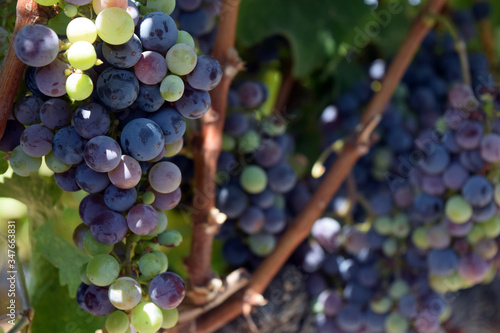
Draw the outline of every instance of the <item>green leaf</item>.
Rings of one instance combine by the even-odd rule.
[[[287,0],[246,0],[241,2],[239,14],[239,20],[237,33],[238,41],[245,46],[253,45],[268,37],[278,34],[283,36],[289,40],[294,57],[294,74],[299,77],[304,77],[333,57],[340,56],[338,47],[342,42],[353,46],[356,42],[356,28],[365,29],[365,22],[369,21],[378,24],[374,17],[369,16],[370,7],[364,4],[363,0],[342,1],[320,0],[311,1],[301,0],[291,2]]]
[[[76,295],[76,291],[81,282],[80,277],[80,270],[81,266],[90,260],[90,257],[78,249],[66,240],[57,235],[55,232],[54,222],[52,220],[48,220],[45,224],[37,229],[34,233],[35,246],[34,251],[40,254],[53,265],[59,269],[59,275],[60,285],[68,285],[69,295],[73,297]]]
[[[35,312],[30,331],[32,333],[60,333],[64,332],[81,333],[94,332],[98,329],[102,328],[106,317],[96,317],[80,309],[75,298],[71,298],[68,294],[66,289],[58,284],[58,270],[42,257],[34,253],[31,263],[31,282],[30,289],[31,301]]]

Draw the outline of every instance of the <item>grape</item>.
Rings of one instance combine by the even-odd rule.
[[[104,211],[109,209],[106,205],[102,196],[97,194],[92,194],[83,198],[79,206],[79,215],[82,220],[86,225],[90,225],[91,222],[95,216]]]
[[[312,236],[320,243],[323,248],[330,252],[334,251],[338,247],[339,243],[339,236],[341,231],[341,227],[339,223],[335,219],[326,217],[317,220],[313,225],[311,232]]]
[[[172,73],[179,75],[185,75],[191,73],[194,69],[197,64],[197,56],[195,50],[190,46],[186,44],[180,43],[182,44],[176,44],[169,49],[167,53],[165,58],[169,69]]]
[[[20,145],[23,151],[28,155],[32,157],[41,157],[47,155],[51,151],[52,147],[52,140],[54,135],[48,128],[42,125],[36,124],[37,125],[32,125],[26,128],[23,132],[20,139]]]
[[[391,218],[386,216],[381,216],[383,217],[377,217],[373,222],[373,226],[376,231],[380,234],[383,235],[387,235],[391,234],[392,230],[392,222]]]
[[[154,208],[148,205],[143,204],[139,204],[131,208],[127,215],[127,222],[128,226],[133,233],[140,235],[147,235],[154,231],[157,226],[158,222],[158,215]]]
[[[142,302],[133,309],[131,313],[131,319],[132,327],[137,331],[141,333],[153,333],[157,332],[160,328],[163,322],[163,316],[161,310],[154,303],[148,302]]]
[[[423,175],[421,181],[421,185],[423,192],[424,192],[428,194],[437,196],[441,195],[445,192],[446,188],[446,187],[444,183],[442,175]]]
[[[461,189],[469,177],[469,173],[461,164],[457,163],[451,163],[443,173],[443,182],[448,188],[453,190],[457,190]]]
[[[252,252],[258,256],[264,257],[270,254],[274,249],[276,245],[276,240],[273,235],[265,234],[257,234],[251,235],[248,239],[248,243],[250,248]]]
[[[475,244],[474,247],[474,252],[478,254],[479,256],[485,260],[489,260],[493,258],[497,255],[498,251],[498,246],[495,240],[491,239],[482,239],[482,240]]]
[[[185,139],[181,138],[180,139],[172,143],[169,143],[165,144],[165,152],[164,157],[172,157],[176,155],[181,151],[184,144],[184,140]]]
[[[393,220],[392,233],[396,238],[404,239],[405,238],[410,234],[410,224],[407,217],[403,214],[397,214]]]
[[[86,99],[92,94],[93,88],[93,83],[91,79],[88,75],[84,74],[74,73],[67,77],[65,85],[66,85],[66,92],[70,98],[76,101],[81,101]]]
[[[372,299],[370,302],[370,308],[374,313],[379,314],[384,314],[386,313],[392,308],[393,302],[390,298],[386,297],[382,297],[384,298],[376,299]]]
[[[471,231],[472,227],[472,222],[470,221],[463,223],[454,223],[447,219],[446,222],[446,226],[447,226],[450,233],[450,235],[457,237],[463,237],[465,236]]]
[[[132,18],[125,10],[127,7],[127,1],[124,0],[125,6],[124,8],[113,7],[107,8],[99,12],[99,9],[94,8],[98,14],[98,15],[95,21],[95,25],[97,29],[97,33],[104,42],[114,45],[118,45],[126,43],[133,35],[135,26]]]
[[[110,210],[106,210],[96,215],[92,220],[90,224],[90,229],[93,237],[98,241],[103,244],[115,244],[122,241],[125,237],[128,230],[126,221],[124,217],[120,214]]]
[[[90,313],[96,316],[105,316],[111,313],[115,310],[114,306],[111,303],[108,298],[108,289],[106,288],[94,285],[90,285],[86,290],[83,298],[86,310]]]
[[[451,236],[448,229],[443,225],[435,225],[428,229],[428,242],[431,248],[436,249],[443,249],[449,247],[451,240]]]
[[[275,196],[273,191],[271,189],[267,188],[261,192],[257,194],[250,195],[250,199],[252,203],[253,204],[259,206],[259,207],[264,209],[266,208],[270,208],[273,204],[275,200]]]
[[[21,146],[18,146],[12,150],[9,161],[12,168],[15,173],[21,176],[25,177],[35,173],[38,171],[41,165],[42,159],[29,156],[23,150]]]
[[[116,168],[120,162],[122,153],[120,146],[117,142],[110,137],[104,136],[97,136],[88,141],[85,147],[84,156],[85,161],[92,170],[99,172],[108,172]]]
[[[295,185],[297,179],[295,172],[291,166],[285,163],[281,163],[268,170],[268,175],[269,185],[272,190],[279,193],[285,193],[290,191]]]
[[[490,15],[491,11],[491,5],[489,2],[485,2],[481,1],[481,2],[474,3],[472,7],[472,12],[476,21],[480,21],[486,18]]]
[[[140,15],[139,10],[135,4],[132,0],[128,0],[128,5],[126,9],[126,10],[132,18],[134,22],[135,27],[139,21],[140,17]]]
[[[490,265],[476,254],[473,253],[461,258],[458,267],[458,271],[461,277],[467,281],[475,284],[483,281],[487,274],[490,269]]]
[[[264,212],[265,217],[264,222],[263,229],[267,232],[271,234],[275,234],[280,232],[284,230],[286,226],[286,218],[283,210],[279,209],[275,207],[268,208]]]
[[[177,275],[173,273],[169,272],[165,272],[160,274],[153,279],[150,283],[149,290],[149,295],[152,301],[161,308],[166,309],[172,309],[177,307],[181,303],[184,298],[185,294],[185,285],[183,280]]]
[[[30,24],[23,27],[18,31],[14,40],[14,49],[19,60],[29,66],[40,67],[48,65],[56,59],[59,49],[59,40],[56,33],[51,29],[39,24]]]
[[[243,191],[239,188],[233,185],[229,186],[221,189],[220,190],[217,196],[217,206],[220,211],[227,215],[227,217],[232,219],[237,217],[246,209],[248,204],[247,197]]]
[[[244,168],[241,174],[240,179],[240,183],[243,189],[249,193],[254,194],[260,193],[266,188],[267,184],[267,175],[263,169],[255,165],[251,165]]]
[[[257,163],[263,167],[268,168],[275,166],[283,157],[283,152],[281,148],[275,141],[271,140],[262,140],[259,147],[255,153],[255,159]]]
[[[174,164],[170,162],[158,162],[150,169],[148,179],[151,186],[155,191],[162,193],[168,193],[172,192],[178,188],[181,182],[181,177],[182,177],[180,169]]]
[[[92,2],[94,13],[99,14],[104,10],[108,8],[118,7],[119,8],[126,10],[128,6],[128,4],[127,0],[93,0]]]
[[[179,317],[179,313],[177,309],[160,309],[162,313],[163,317],[163,321],[161,327],[161,328],[168,329],[173,327],[177,324]]]
[[[428,249],[430,246],[428,238],[428,229],[424,227],[420,227],[420,228],[415,229],[412,234],[412,243],[420,249]]]
[[[133,66],[138,62],[141,57],[142,53],[142,45],[140,40],[138,36],[134,34],[126,43],[118,45],[114,45],[105,43],[102,44],[102,51],[103,55],[107,62],[114,66],[118,68],[129,68]]]
[[[265,97],[265,93],[262,88],[262,87],[258,82],[254,81],[247,81],[239,87],[238,91],[238,95],[243,106],[247,108],[254,108],[258,106],[264,102]]]
[[[182,30],[178,30],[178,35],[177,39],[176,44],[180,44],[181,43],[186,44],[190,46],[194,49],[195,47],[195,43],[193,37],[187,32]]]
[[[433,221],[439,218],[443,211],[443,203],[441,198],[422,193],[415,197],[413,205],[416,213],[422,220],[427,221]]]
[[[172,192],[168,193],[160,193],[153,190],[154,195],[155,197],[152,206],[159,210],[168,210],[172,209],[176,207],[180,201],[181,197],[181,191],[179,187]]]
[[[464,223],[468,221],[472,216],[472,208],[470,204],[466,201],[465,201],[463,197],[458,195],[455,195],[448,199],[445,207],[446,215],[450,220],[451,222],[458,223]]]
[[[490,202],[493,198],[493,188],[489,181],[485,178],[478,175],[474,175],[468,179],[462,189],[462,194],[464,199],[473,206],[478,207],[483,207]]]
[[[249,123],[247,117],[242,113],[236,112],[228,115],[225,120],[224,127],[224,133],[234,137],[239,137],[247,131],[249,127]]]
[[[427,261],[430,272],[434,275],[441,276],[448,276],[456,271],[459,264],[459,260],[456,254],[450,249],[443,249],[441,250],[432,250],[429,255]]]
[[[480,122],[467,120],[462,123],[462,124],[456,133],[456,140],[459,146],[465,149],[472,149],[477,148],[480,144],[481,140],[483,136],[483,128]]]
[[[176,3],[181,10],[184,11],[191,11],[195,10],[201,6],[202,0],[178,0]]]
[[[418,162],[418,164],[424,171],[430,175],[435,175],[440,173],[444,171],[448,165],[450,160],[450,157],[447,151],[444,147],[440,145],[436,145],[431,153]]]
[[[371,311],[368,311],[365,315],[365,325],[368,331],[371,332],[376,333],[380,333],[384,332],[384,331],[386,316],[379,314],[377,314]]]
[[[110,285],[112,283],[116,280],[119,274],[120,266],[118,262],[115,258],[110,255],[106,254],[98,254],[89,261],[87,268],[87,275],[91,282],[96,285],[101,287]]]
[[[157,85],[148,85],[141,83],[139,85],[139,91],[138,96],[135,102],[141,110],[148,112],[153,112],[158,110],[163,105],[165,101],[161,93],[160,89],[160,85],[156,84]]]
[[[76,246],[82,250],[85,250],[84,245],[84,238],[89,228],[86,224],[80,223],[75,229],[73,233],[73,241],[75,245]]]
[[[496,216],[494,217],[488,221],[487,221],[481,224],[484,230],[485,236],[491,238],[496,238],[499,234],[500,236],[500,217]]]
[[[40,119],[39,110],[43,102],[38,98],[34,96],[27,96],[22,98],[19,102],[17,102],[14,108],[14,113],[18,121],[24,125],[32,125],[40,123]]]
[[[197,90],[193,88],[186,84],[182,97],[177,101],[174,104],[175,109],[181,114],[185,117],[191,119],[197,119],[201,117],[208,112],[211,104],[210,94],[209,96],[208,92]]]
[[[198,8],[197,10],[189,12],[182,12],[178,19],[179,25],[181,29],[186,31],[192,35],[196,37],[209,33],[211,31],[214,24],[214,18],[203,8]]]
[[[157,11],[167,13],[165,14],[171,15],[174,10],[176,4],[175,0],[149,0],[147,3],[146,8],[149,10]]]
[[[15,120],[10,119],[6,121],[6,126],[4,134],[2,138],[0,138],[0,151],[8,152],[11,151],[19,145],[20,139],[23,132],[25,128],[21,123]]]
[[[162,98],[169,102],[174,102],[179,100],[182,96],[184,92],[184,83],[180,77],[176,75],[168,75],[162,80],[160,87],[160,91]]]
[[[154,253],[147,253],[142,256],[139,261],[139,268],[141,272],[141,277],[145,280],[150,280],[159,274],[167,269],[167,265],[162,263]],[[156,251],[156,253],[162,253],[166,260],[166,257],[163,253]]]
[[[396,239],[392,238],[388,238],[383,242],[382,246],[382,250],[384,254],[388,257],[393,257],[396,253],[398,250],[398,244]]]
[[[137,98],[139,90],[139,82],[134,74],[126,70],[110,67],[102,72],[97,81],[96,87],[97,89],[97,93],[101,101],[107,106],[114,109],[122,109],[130,106]]]
[[[178,31],[174,20],[167,14],[160,12],[153,12],[146,15],[142,20],[139,27],[139,36],[145,49],[163,54],[167,52],[175,43],[177,39]]]
[[[52,6],[56,4],[57,4],[57,0],[37,0],[36,2],[41,5],[46,6]]]
[[[136,160],[131,157],[126,155],[122,155],[118,166],[114,169],[108,172],[109,179],[113,185],[121,189],[129,189],[135,187],[139,182],[141,178],[142,174],[140,164]]]
[[[341,309],[336,317],[336,321],[339,327],[343,330],[347,332],[356,332],[362,327],[363,323],[363,316],[360,309],[356,305],[348,304]]]
[[[82,163],[76,168],[75,179],[78,186],[80,188],[86,192],[91,193],[97,193],[102,191],[107,188],[109,184],[109,180],[106,174],[97,172],[91,169],[84,163]]]
[[[264,214],[262,210],[254,206],[248,208],[243,212],[239,218],[238,223],[239,227],[247,234],[254,234],[261,230],[264,224]]]
[[[38,89],[45,95],[52,97],[58,97],[62,96],[66,94],[66,78],[65,71],[68,66],[68,64],[59,60],[60,59],[56,59],[48,65],[41,67],[37,68],[35,74],[35,82]],[[48,125],[44,123],[46,126]]]
[[[500,135],[491,133],[484,136],[481,140],[480,149],[481,157],[486,161],[491,163],[495,163],[500,161],[500,148]]]
[[[115,311],[109,315],[106,320],[105,325],[107,332],[112,333],[126,333],[129,328],[130,324],[128,316],[123,312],[121,311]]]
[[[110,124],[110,120],[109,116],[104,108],[100,105],[96,103],[89,103],[79,107],[73,115],[73,119],[74,127],[78,134],[82,137],[86,139],[91,139],[95,137],[104,135],[108,132]]]
[[[342,297],[338,292],[326,289],[318,297],[318,301],[323,304],[324,311],[325,315],[333,317],[334,316],[339,312],[342,307]]]
[[[149,119],[153,121],[160,126],[163,132],[164,136],[164,140],[166,144],[170,144],[175,142],[181,139],[184,134],[186,130],[186,122],[182,115],[170,106],[165,106],[150,116]]]
[[[69,4],[64,7],[64,14],[69,17],[73,17],[77,15],[78,13],[78,8],[76,6]]]
[[[40,118],[43,124],[48,128],[53,130],[57,130],[69,125],[71,120],[71,111],[68,105],[64,100],[57,98],[53,98],[48,100],[41,106],[40,111]]]
[[[108,295],[110,302],[117,308],[121,310],[130,310],[134,308],[140,302],[142,295],[142,291],[139,283],[135,280],[129,277],[120,277],[114,282],[110,285]]]
[[[134,66],[134,72],[138,80],[143,83],[151,85],[159,83],[163,80],[167,73],[167,64],[164,58],[160,53],[152,51],[146,51],[141,54],[141,56],[137,62]]]
[[[209,91],[215,88],[220,82],[222,78],[223,74],[222,68],[219,63],[216,59],[210,56],[201,55],[203,56],[198,57],[196,65],[192,71],[188,74],[186,78],[191,87],[201,90]],[[182,45],[181,43],[176,45]]]
[[[386,319],[385,322],[385,328],[387,333],[405,333],[407,332],[409,327],[409,323],[407,319],[401,314],[397,312],[392,312],[394,313],[389,314]]]
[[[473,209],[472,220],[476,222],[484,222],[491,219],[496,213],[497,209],[496,204],[492,201],[483,207],[474,207]]]
[[[125,153],[127,153],[138,161],[147,161],[152,159],[159,155],[164,146],[164,135],[162,129],[154,121],[143,118],[139,118],[129,122],[124,128],[121,135],[121,145],[123,148]]]
[[[121,189],[111,184],[104,192],[104,201],[107,207],[112,210],[120,212],[126,211],[132,207],[135,203],[137,199],[137,192],[134,188],[130,189]]]
[[[161,211],[156,211],[158,215],[158,220],[157,227],[148,235],[151,236],[157,236],[162,233],[164,232],[168,225],[168,221],[167,217],[165,213]]]
[[[88,4],[92,1],[90,0],[68,0],[70,1],[65,1],[68,3],[76,6],[80,6]]]
[[[401,313],[402,314],[409,318],[410,318],[414,317],[417,313],[417,307],[418,305],[416,297],[412,294],[406,294],[399,300],[398,304],[398,308]]]
[[[103,244],[94,239],[90,231],[90,229],[85,235],[83,241],[83,245],[85,250],[92,256],[100,254],[105,254],[110,253],[113,249],[113,245],[109,244]]]
[[[484,238],[484,231],[482,226],[477,224],[475,224],[470,232],[466,237],[467,241],[471,244],[475,244],[477,243]]]
[[[224,259],[229,265],[236,266],[240,266],[246,263],[250,256],[250,251],[247,245],[242,242],[240,238],[231,238],[224,242],[222,249],[222,255]]]
[[[77,69],[86,70],[91,68],[96,64],[97,56],[95,50],[92,44],[86,41],[79,41],[74,43],[69,47],[67,55],[68,60],[71,66]]]
[[[175,247],[179,246],[183,239],[182,235],[177,231],[175,230],[169,230],[162,232],[158,237],[158,243],[165,246],[170,247]]]

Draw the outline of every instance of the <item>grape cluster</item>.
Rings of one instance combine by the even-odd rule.
[[[171,158],[181,152],[187,119],[199,119],[210,109],[210,92],[222,79],[222,68],[214,57],[197,54],[194,40],[188,32],[179,30],[171,15],[176,1],[149,1],[142,16],[132,1],[75,1],[60,2],[57,8],[72,18],[66,26],[64,43],[52,29],[41,25],[29,25],[21,29],[15,38],[14,47],[18,58],[27,65],[26,80],[32,93],[15,104],[4,138],[0,142],[0,149],[9,153],[10,166],[19,176],[28,176],[38,171],[43,161],[54,174],[54,181],[63,191],[73,192],[83,190],[89,194],[80,202],[79,213],[83,223],[76,228],[73,237],[75,245],[93,257],[81,270],[81,282],[76,299],[82,309],[96,316],[107,316],[106,328],[109,333],[127,332],[130,326],[140,333],[154,332],[175,326],[178,316],[177,307],[185,297],[185,284],[177,274],[167,271],[168,259],[161,248],[180,245],[182,238],[179,232],[167,229],[167,217],[164,211],[175,208],[181,200],[181,171]],[[74,17],[85,10],[94,11],[96,15]],[[43,5],[52,6],[59,2],[39,1]]]

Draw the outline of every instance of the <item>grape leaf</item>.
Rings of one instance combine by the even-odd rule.
[[[68,285],[69,295],[73,297],[76,295],[76,290],[81,282],[80,277],[80,270],[81,266],[90,260],[90,257],[83,252],[79,250],[66,240],[55,233],[54,221],[50,220],[47,220],[44,225],[38,228],[34,233],[35,246],[34,250],[41,255],[53,265],[59,269],[59,278],[61,285]]]
[[[237,33],[238,42],[245,46],[251,46],[266,38],[277,34],[283,36],[289,40],[294,57],[294,74],[299,77],[305,77],[313,70],[320,67],[329,59],[340,56],[338,45],[344,43],[359,48],[365,45],[357,45],[357,34],[363,35],[362,39],[366,37],[365,29],[370,28],[369,24],[380,27],[377,18],[369,14],[371,8],[364,4],[363,0],[341,1],[321,0],[310,1],[304,0],[295,1],[279,0],[270,1],[264,0],[246,0],[241,2]]]
[[[102,328],[106,317],[97,317],[85,312],[79,308],[75,298],[70,297],[65,287],[60,286],[58,282],[58,270],[39,254],[34,254],[31,263],[31,281],[30,290],[31,300],[35,314],[30,330],[33,333],[61,333],[65,332],[78,333],[94,332],[98,329]]]

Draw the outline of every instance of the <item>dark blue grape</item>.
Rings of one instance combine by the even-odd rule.
[[[239,188],[233,185],[229,185],[228,187],[221,188],[217,196],[217,206],[219,210],[228,216],[228,218],[236,218],[241,215],[246,208],[247,208],[248,202],[246,194]]]
[[[80,188],[76,180],[76,167],[71,167],[68,171],[61,173],[54,173],[54,179],[56,183],[59,187],[65,191],[71,192],[75,192],[80,190]]]
[[[74,127],[78,134],[82,137],[86,139],[91,139],[95,137],[104,135],[108,132],[110,125],[110,119],[108,114],[105,108],[100,105],[96,103],[90,103],[82,105],[78,108],[73,115],[73,121]]]
[[[123,44],[117,45],[113,45],[105,43],[102,43],[102,54],[107,62],[112,65],[118,68],[129,68],[134,66],[139,60],[141,56],[142,52],[142,45],[141,41],[138,36],[134,34],[130,40]]]
[[[161,12],[152,12],[143,17],[138,29],[140,38],[144,49],[164,54],[176,43],[178,36],[178,30],[174,21],[169,15]],[[182,29],[187,30],[182,27]]]
[[[274,191],[280,193],[285,193],[290,191],[295,185],[297,178],[295,172],[291,166],[285,163],[281,163],[268,170],[268,177],[269,187]]]
[[[139,82],[136,77],[132,72],[126,70],[110,67],[100,74],[96,84],[96,88],[97,94],[102,103],[113,109],[121,109],[131,106],[137,97],[139,90]]]
[[[186,122],[183,116],[173,108],[169,106],[164,106],[148,118],[158,124],[163,131],[165,143],[168,144],[175,142],[182,138],[186,130]]]
[[[185,89],[183,95],[179,100],[174,103],[174,106],[177,111],[185,117],[191,119],[197,119],[201,117],[208,112],[210,107],[211,103],[210,95],[205,91],[197,90],[193,88],[186,84]]]
[[[161,94],[159,84],[153,85],[148,85],[141,83],[140,84],[138,96],[135,102],[141,110],[148,112],[153,112],[158,110],[165,102]]]
[[[478,207],[483,207],[491,201],[493,197],[493,187],[489,181],[485,177],[478,175],[474,175],[468,179],[462,189],[462,194],[465,200],[469,202],[472,205]]]
[[[190,12],[181,12],[179,16],[178,21],[180,29],[185,30],[193,36],[197,37],[207,33],[211,30],[214,24],[214,18],[203,8],[198,8],[197,10]]]
[[[191,87],[195,88],[200,90],[209,91],[215,88],[220,82],[222,78],[223,74],[222,68],[219,63],[216,59],[210,56],[202,55],[197,58],[197,62],[196,66],[191,73],[186,76],[186,78]]]
[[[123,215],[110,210],[106,210],[96,215],[92,220],[90,224],[90,229],[93,237],[99,242],[103,244],[115,244],[122,241],[125,237],[128,230],[127,223]]]
[[[121,145],[125,153],[127,153],[137,160],[140,161],[146,161],[151,160],[158,156],[164,147],[164,133],[158,124],[151,120],[143,118],[139,118],[131,121],[125,126],[121,134]]]
[[[53,130],[57,130],[69,125],[70,125],[72,112],[67,102],[61,99],[57,98],[53,98],[48,100],[41,106],[40,111],[40,118],[43,124],[48,128]]]
[[[79,213],[80,217],[85,224],[89,225],[93,218],[101,212],[110,209],[105,205],[104,199],[102,195],[95,194],[91,194],[83,198],[79,206]]]
[[[428,263],[428,267],[431,273],[438,276],[447,276],[455,272],[457,268],[459,263],[459,259],[455,253],[452,249],[443,249],[441,250],[432,250],[429,254],[427,261]]]
[[[77,164],[83,161],[83,155],[85,146],[87,141],[80,136],[78,134],[73,126],[68,126],[61,129],[54,135],[52,143],[52,150],[57,159],[64,163],[69,164]]]
[[[263,211],[259,208],[252,206],[244,211],[239,218],[238,222],[238,226],[247,234],[254,234],[261,230],[264,224],[264,219],[265,217]]]
[[[81,163],[76,169],[76,181],[79,187],[86,192],[91,193],[97,193],[102,191],[106,189],[110,183],[107,173],[103,173],[97,172],[88,167],[87,163]]]
[[[247,117],[243,113],[235,112],[230,114],[225,118],[224,129],[224,133],[234,137],[238,137],[246,132],[249,128],[249,123]]]
[[[257,194],[254,194],[250,195],[250,201],[254,204],[258,206],[263,209],[269,208],[273,205],[275,200],[275,195],[274,193],[271,189],[267,188],[261,192]]]
[[[84,297],[84,303],[88,312],[96,316],[105,316],[116,310],[109,300],[108,295],[108,288],[101,287],[94,285],[90,285],[85,292]]]
[[[285,229],[286,225],[286,218],[285,214],[283,210],[274,206],[263,211],[265,216],[263,229],[267,232],[273,234],[279,233]]]
[[[107,207],[112,210],[120,212],[124,212],[131,208],[135,203],[137,199],[137,192],[135,188],[127,189],[121,189],[111,184],[104,192],[104,201]]]
[[[251,254],[250,250],[247,245],[246,245],[238,238],[231,238],[224,242],[222,249],[222,254],[226,262],[230,265],[239,267],[245,264],[249,259]]]
[[[20,144],[20,139],[23,132],[25,128],[22,124],[15,120],[9,119],[7,121],[5,131],[3,136],[0,140],[0,151],[8,152],[11,151]]]
[[[14,107],[14,113],[17,120],[24,125],[31,125],[40,123],[40,115],[39,111],[43,103],[43,101],[37,97],[33,96],[26,96],[16,103]]]

